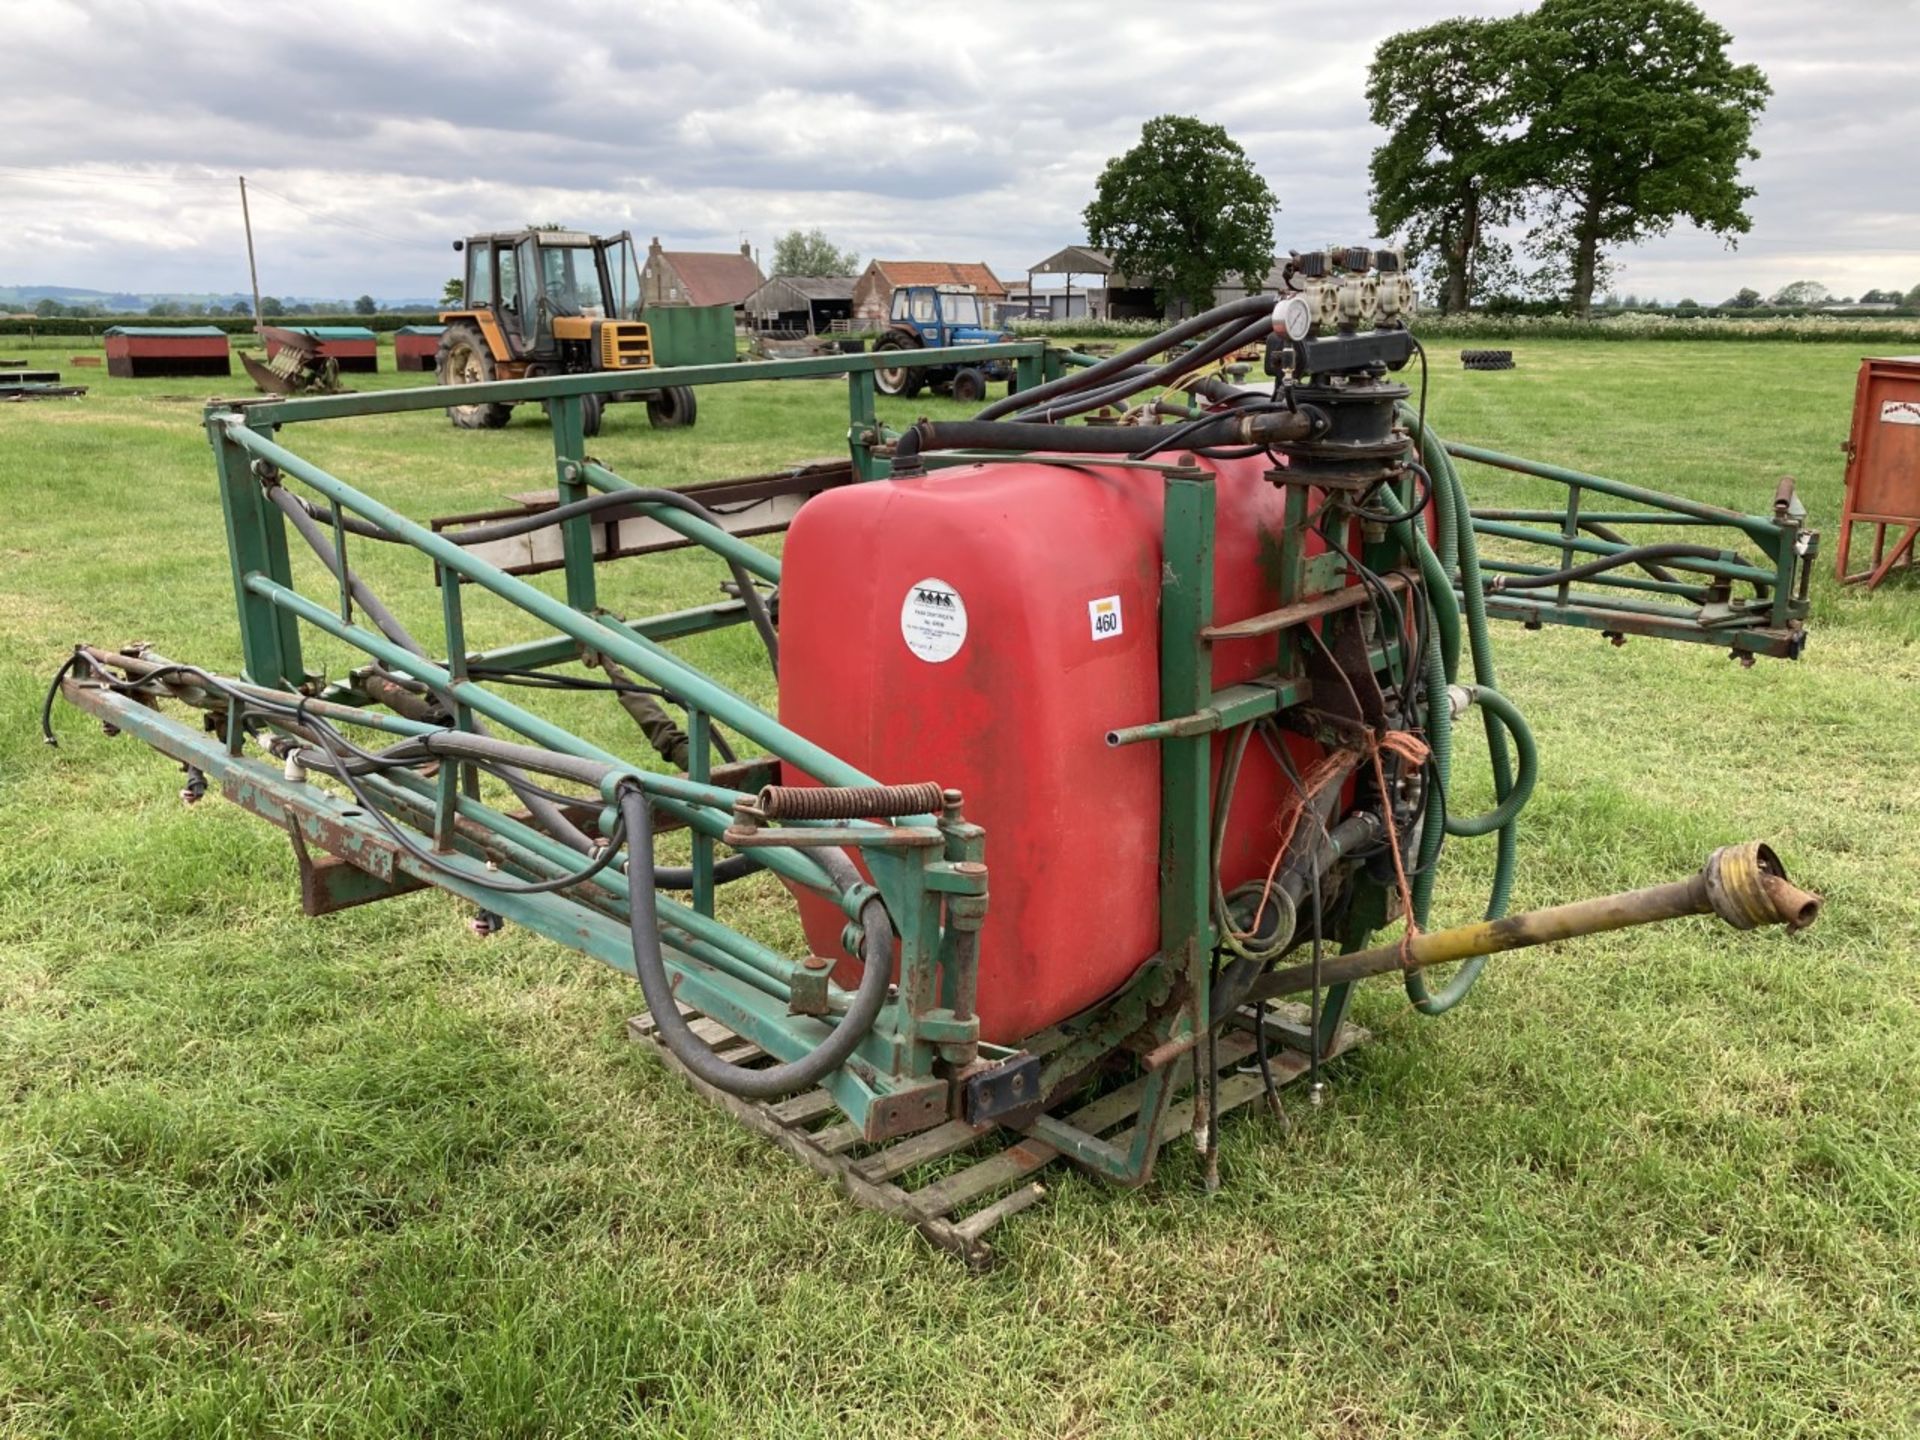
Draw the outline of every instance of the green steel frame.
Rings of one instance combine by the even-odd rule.
[[[611,764],[646,790],[657,815],[691,830],[695,879],[690,906],[654,895],[679,995],[781,1060],[804,1054],[825,1036],[823,1020],[791,1011],[797,961],[776,955],[714,918],[714,844],[752,794],[711,781],[711,726],[718,722],[766,751],[758,776],[788,764],[831,786],[878,783],[671,653],[665,641],[745,620],[739,600],[630,622],[598,606],[590,519],[563,521],[564,601],[501,571],[414,519],[299,455],[278,438],[282,427],[321,420],[441,409],[445,391],[426,389],[211,405],[204,419],[219,473],[248,682],[274,692],[312,694],[332,703],[365,699],[349,681],[326,686],[303,666],[300,626],[308,625],[392,670],[452,695],[459,729],[481,716],[548,750]],[[900,934],[900,983],[854,1060],[824,1082],[843,1111],[872,1139],[945,1120],[950,1088],[944,1072],[981,1058],[976,1021],[954,1006],[972,991],[970,933],[977,931],[985,896],[984,835],[954,812],[905,818],[900,828],[855,821],[850,832]],[[632,968],[623,918],[633,898],[617,869],[601,873],[594,893],[502,897],[431,871],[395,848],[374,823],[343,802],[144,713],[125,728],[221,781],[225,792],[339,854],[378,857],[377,874],[411,873],[625,970]],[[346,597],[325,604],[295,588],[283,514],[265,495],[268,484],[299,484],[339,516],[344,511],[423,553],[438,568],[450,654],[436,663],[351,620]],[[468,676],[485,664],[545,667],[600,654],[687,701],[693,763],[685,780],[653,773],[593,746]],[[579,858],[542,832],[444,783],[441,795],[412,794],[403,780],[374,780],[384,799],[444,842],[457,821],[478,865],[490,859],[516,876],[540,880],[565,873]],[[581,397],[618,388],[618,375],[581,375],[462,387],[462,403],[546,401],[551,417],[559,502],[638,487],[585,454]],[[861,478],[885,477],[888,436],[874,416],[873,356],[664,369],[650,378],[667,387],[846,374],[849,384],[849,443]],[[546,622],[550,638],[469,653],[465,641],[464,590],[473,585]],[[644,513],[762,581],[778,584],[778,558],[695,515],[642,501]],[[1037,341],[888,356],[889,364],[940,365],[963,359],[1006,358],[1029,385],[1061,372],[1062,358]],[[769,847],[754,852],[783,879],[835,898],[851,919],[870,890],[837,896],[806,848]],[[849,997],[829,986],[828,1012],[845,1011]],[[346,529],[335,525],[336,554],[346,569]],[[611,826],[611,790],[599,823]]]
[[[652,903],[667,939],[667,962],[681,998],[783,1061],[805,1054],[826,1036],[825,1018],[797,1001],[818,988],[817,968],[772,951],[715,916],[714,849],[757,783],[791,766],[828,785],[860,786],[941,776],[869,777],[674,654],[668,642],[746,620],[738,598],[653,617],[620,617],[599,605],[591,518],[562,522],[564,600],[519,579],[298,454],[281,437],[284,427],[330,419],[442,409],[447,391],[423,389],[210,405],[204,423],[216,458],[248,685],[346,722],[408,737],[437,727],[376,710],[355,681],[326,682],[303,666],[303,625],[452,698],[455,728],[493,721],[544,750],[612,766],[595,810],[603,834],[612,830],[615,783],[640,784],[659,819],[690,830],[695,880],[688,904],[660,894],[634,896],[617,867],[572,892],[505,896],[484,887],[489,873],[539,881],[568,873],[580,857],[542,830],[482,800],[471,765],[446,763],[433,781],[405,772],[368,779],[385,806],[433,839],[443,872],[401,848],[359,807],[245,753],[232,715],[223,736],[190,729],[114,692],[69,681],[68,698],[218,781],[227,796],[355,866],[361,899],[429,882],[629,973],[628,906]],[[1213,736],[1295,707],[1311,695],[1299,626],[1317,617],[1329,638],[1350,625],[1376,675],[1388,676],[1407,659],[1399,637],[1374,636],[1305,546],[1307,487],[1293,485],[1279,562],[1281,610],[1215,627],[1214,492],[1211,472],[1175,457],[1149,466],[1165,483],[1159,720],[1108,734],[1108,743],[1161,746],[1160,947],[1114,1000],[1066,1024],[1044,1060],[1043,1095],[1123,1048],[1139,1055],[1146,1075],[1136,1124],[1108,1140],[1046,1113],[1028,1119],[1028,1133],[1119,1184],[1140,1184],[1151,1175],[1171,1097],[1218,1071],[1198,1061],[1217,1018],[1209,1013],[1216,945],[1211,866]],[[822,827],[818,840],[858,848],[873,887],[839,894],[805,843],[754,850],[783,881],[835,899],[851,922],[877,888],[899,932],[899,983],[854,1057],[823,1084],[867,1139],[911,1133],[949,1118],[953,1075],[1009,1055],[981,1044],[972,1011],[974,943],[987,900],[986,837],[951,802],[939,813]],[[1662,602],[1557,589],[1524,594],[1487,587],[1487,614],[1727,644],[1740,654],[1797,654],[1813,537],[1786,491],[1770,517],[1748,516],[1467,446],[1446,446],[1451,456],[1558,482],[1569,489],[1565,509],[1472,513],[1475,533],[1552,550],[1555,566],[1484,561],[1496,575],[1549,573],[1626,548],[1608,525],[1727,526],[1764,553],[1766,566],[1727,557],[1686,562],[1688,580],[1607,573],[1600,588],[1639,591]],[[331,514],[338,571],[348,573],[347,515],[418,551],[437,567],[448,654],[427,660],[355,620],[346,581],[324,603],[296,588],[276,485],[300,485]],[[473,674],[487,666],[552,667],[602,655],[686,703],[692,757],[685,777],[642,769],[506,698]],[[768,584],[778,585],[780,560],[704,519],[662,503],[585,453],[583,400],[630,383],[618,374],[585,374],[460,387],[461,403],[547,402],[559,503],[630,490],[643,514]],[[661,388],[845,375],[848,385],[848,441],[857,480],[887,478],[893,437],[876,416],[875,355],[660,369],[648,378]],[[1028,387],[1089,359],[1028,341],[886,354],[889,367],[1006,359]],[[1402,523],[1368,539],[1368,565],[1410,586],[1425,582],[1438,610],[1470,579],[1442,568]],[[469,649],[464,611],[472,586],[544,622],[548,636],[490,649]],[[1248,635],[1272,636],[1274,667],[1255,680],[1214,690],[1210,645]],[[1356,950],[1389,918],[1387,888],[1363,875],[1349,889],[1335,943]],[[1339,984],[1290,1040],[1316,1057],[1332,1053],[1350,990]],[[765,756],[724,773],[711,764],[714,723],[756,744]],[[1581,514],[1589,491],[1637,508]],[[826,1015],[845,1012],[850,996],[827,986]],[[968,463],[966,453],[934,454],[928,465]],[[1417,497],[1410,477],[1396,491],[1403,508]],[[1733,602],[1733,584],[1752,586],[1756,599]],[[1195,1133],[1210,1133],[1196,1097]]]
[[[1568,496],[1562,509],[1474,509],[1471,526],[1478,535],[1552,552],[1551,564],[1481,557],[1480,567],[1501,576],[1556,575],[1586,558],[1618,555],[1646,537],[1618,535],[1620,527],[1686,527],[1691,535],[1708,528],[1731,532],[1730,540],[1748,542],[1761,551],[1765,564],[1743,563],[1731,548],[1719,557],[1664,561],[1637,574],[1616,569],[1582,582],[1614,593],[1596,595],[1575,590],[1571,581],[1529,592],[1488,588],[1487,613],[1529,625],[1558,624],[1594,629],[1621,639],[1630,634],[1722,645],[1750,664],[1754,656],[1796,658],[1804,644],[1811,566],[1818,553],[1818,533],[1805,526],[1805,511],[1788,479],[1780,483],[1770,515],[1750,515],[1563,467],[1522,459],[1471,445],[1448,442],[1443,447],[1450,457],[1563,485]],[[1632,509],[1582,510],[1588,493],[1632,505]],[[1736,581],[1752,589],[1750,599],[1733,595]],[[1655,601],[1629,598],[1618,591],[1653,597]]]

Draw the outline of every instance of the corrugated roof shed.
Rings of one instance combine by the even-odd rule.
[[[1030,274],[1106,275],[1113,270],[1112,258],[1107,252],[1087,246],[1069,245],[1028,269]]]

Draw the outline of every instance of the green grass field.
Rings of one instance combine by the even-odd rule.
[[[1908,580],[1870,597],[1836,590],[1823,563],[1807,658],[1743,671],[1717,650],[1501,627],[1502,681],[1540,735],[1543,777],[1525,825],[1517,907],[1688,874],[1715,843],[1765,837],[1830,905],[1810,934],[1739,936],[1706,919],[1496,961],[1467,1005],[1433,1022],[1377,981],[1357,1004],[1374,1042],[1337,1065],[1323,1110],[1290,1095],[1292,1133],[1252,1110],[1226,1128],[1220,1193],[1204,1197],[1184,1145],[1139,1195],[1059,1172],[1050,1201],[1000,1231],[1001,1268],[977,1279],[748,1136],[623,1038],[633,983],[518,930],[476,942],[455,904],[430,892],[311,923],[301,919],[286,842],[223,801],[183,809],[169,763],[62,710],[58,751],[41,746],[34,716],[46,678],[71,643],[149,640],[171,657],[231,671],[239,661],[219,509],[198,417],[205,381],[114,382],[92,369],[87,399],[0,408],[0,1433],[93,1435],[1277,1436],[1282,1435],[1920,1435],[1920,690],[1920,595]],[[1507,374],[1435,369],[1431,418],[1447,434],[1757,511],[1786,471],[1831,533],[1857,352],[1852,346],[1539,343]],[[551,476],[547,426],[528,412],[502,433],[456,433],[437,416],[360,420],[295,436],[305,454],[423,516],[485,506]],[[713,478],[840,449],[845,387],[811,382],[703,391],[697,430],[662,436],[633,408],[613,412],[595,453],[643,483]],[[713,596],[718,567],[683,557],[613,566],[602,582],[615,607],[691,603]],[[1467,919],[1485,883],[1488,843],[1455,842],[1435,913]],[[403,615],[437,616],[429,575],[386,554],[366,566]],[[686,648],[756,695],[769,689],[748,637],[724,634]],[[1477,499],[1532,496],[1510,479],[1468,471]],[[475,644],[516,636],[509,616],[477,612]],[[637,735],[578,715],[633,752]]]

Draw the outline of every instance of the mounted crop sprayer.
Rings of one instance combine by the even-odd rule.
[[[1521,815],[1539,770],[1527,722],[1495,683],[1489,617],[1718,644],[1742,659],[1799,654],[1814,537],[1787,485],[1766,515],[1748,515],[1440,440],[1400,373],[1424,354],[1407,326],[1412,291],[1392,251],[1295,255],[1285,295],[1232,301],[1103,360],[1028,342],[658,371],[651,383],[693,386],[846,374],[851,460],[671,491],[636,486],[587,453],[582,416],[624,378],[592,373],[461,386],[460,405],[544,402],[552,415],[555,490],[501,511],[426,521],[303,458],[288,430],[334,418],[443,409],[447,389],[212,404],[207,411],[239,611],[245,675],[223,677],[151,652],[79,647],[55,683],[66,700],[183,764],[190,799],[209,786],[290,833],[310,915],[436,885],[474,907],[483,927],[511,920],[637,977],[649,1009],[631,1025],[702,1093],[872,1205],[978,1262],[990,1227],[1044,1193],[1033,1177],[1059,1157],[1127,1187],[1147,1181],[1163,1143],[1190,1132],[1214,1177],[1220,1114],[1320,1068],[1362,1036],[1345,1018],[1356,980],[1395,971],[1423,1013],[1454,1007],[1494,952],[1709,911],[1739,928],[1810,924],[1819,907],[1758,843],[1724,847],[1689,881],[1509,917]],[[888,428],[875,416],[875,366],[951,365],[1010,364],[1020,389],[970,419]],[[621,615],[601,602],[601,571],[685,546],[707,550],[724,570],[714,599],[661,615]],[[1484,921],[1431,930],[1430,901],[1447,839],[1480,835],[1498,847]],[[744,623],[779,675],[776,715],[689,661],[678,641]],[[1485,725],[1495,803],[1482,815],[1449,808],[1455,728],[1471,710]],[[402,619],[355,565],[369,548],[417,552],[432,608]],[[1517,471],[1536,509],[1471,510],[1456,459]],[[595,700],[630,713],[645,744],[598,743],[557,718]],[[807,953],[787,954],[758,936],[777,885],[796,897]],[[517,612],[509,643],[469,634],[472,595]],[[1243,385],[1224,366],[1253,346],[1267,378]],[[294,550],[311,550],[317,591],[295,583]],[[786,529],[779,557],[742,538]],[[317,641],[335,678],[307,665]],[[187,725],[163,701],[204,712]]]

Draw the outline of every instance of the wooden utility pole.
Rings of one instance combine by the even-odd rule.
[[[260,294],[245,180],[243,175],[238,178],[248,255],[256,335],[260,335],[263,321],[261,311]]]

